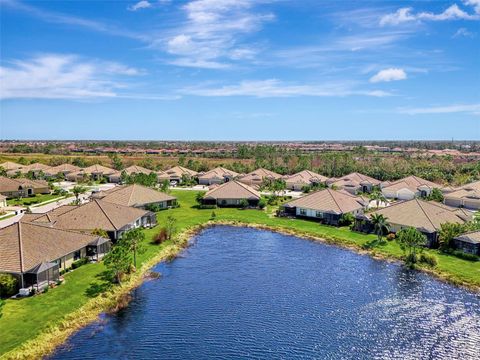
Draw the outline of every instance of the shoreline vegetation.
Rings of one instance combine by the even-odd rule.
[[[175,196],[179,197],[180,208],[162,211],[157,214],[159,224],[163,224],[167,216],[172,215],[178,219],[178,232],[174,239],[155,246],[151,241],[159,228],[145,230],[148,249],[140,258],[140,267],[119,285],[106,287],[98,280],[105,268],[102,264],[89,264],[67,275],[65,284],[45,294],[22,300],[8,300],[0,320],[0,325],[8,336],[8,329],[16,332],[3,342],[0,338],[0,359],[35,359],[51,353],[74,333],[83,327],[98,320],[99,314],[114,312],[127,305],[131,291],[142,284],[149,276],[151,268],[160,262],[173,260],[189,243],[194,236],[207,227],[222,225],[257,228],[338,246],[378,259],[401,263],[403,254],[397,243],[393,241],[368,249],[363,246],[377,237],[353,232],[348,229],[324,226],[312,221],[278,218],[273,216],[274,208],[268,208],[264,211],[254,210],[241,210],[229,208],[215,210],[217,216],[212,220],[209,210],[200,210],[195,207],[195,192],[176,191]],[[480,262],[471,262],[432,250],[425,250],[438,256],[438,264],[435,268],[419,267],[418,270],[428,273],[438,279],[480,293]],[[56,291],[61,292],[63,287],[64,296],[75,298],[75,303],[67,309],[58,309],[56,315],[41,324],[36,324],[36,329],[26,334],[20,329],[16,329],[14,322],[21,322],[28,319],[28,309],[19,310],[23,302],[28,307],[37,302],[36,306],[42,307],[49,302],[48,296],[54,297]],[[78,289],[74,288],[76,282],[83,283]],[[93,295],[87,296],[91,289],[95,290]],[[73,290],[82,293],[68,293]],[[23,336],[23,340],[14,336]]]

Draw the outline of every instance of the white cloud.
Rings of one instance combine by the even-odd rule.
[[[152,6],[152,5],[149,1],[145,0],[141,0],[133,5],[129,6],[127,9],[131,11],[136,11],[142,9],[151,8]]]
[[[282,97],[314,96],[323,97],[360,95],[369,96],[382,97],[392,95],[386,92],[378,90],[356,90],[349,84],[300,85],[283,83],[277,79],[269,79],[265,80],[257,80],[243,81],[238,84],[218,87],[193,87],[184,89],[179,92],[189,95],[213,97],[242,96],[247,96],[263,98]]]
[[[472,38],[476,35],[475,34],[469,31],[465,28],[461,27],[463,28],[459,28],[452,37],[453,38],[463,37]]]
[[[475,20],[479,19],[478,13],[476,14],[470,14],[459,8],[457,4],[453,4],[441,13],[436,14],[431,12],[424,12],[414,13],[411,7],[400,8],[394,13],[384,15],[380,20],[380,25],[398,25],[403,23],[427,20],[433,21],[456,20]],[[476,0],[468,0],[470,1],[479,2]]]
[[[474,9],[475,13],[480,14],[480,0],[463,0],[464,4],[468,6],[472,6]]]
[[[460,113],[467,113],[476,115],[480,115],[480,104],[456,104],[452,105],[442,106],[419,108],[406,108],[398,109],[398,112],[411,115],[430,114],[437,114]]]
[[[49,54],[40,56],[24,61],[12,61],[10,66],[0,66],[0,99],[25,98],[64,99],[102,98],[119,96],[118,90],[127,86],[119,81],[117,77],[139,75],[142,71],[114,62],[104,62],[92,60],[86,61],[74,55]]]
[[[370,78],[370,82],[374,83],[383,82],[388,82],[393,81],[404,80],[408,77],[406,73],[403,69],[399,68],[387,68],[389,69],[385,69],[381,70],[376,74]]]
[[[257,51],[252,47],[243,45],[240,37],[259,31],[264,23],[272,20],[274,16],[268,13],[262,13],[253,10],[255,3],[249,0],[193,0],[182,7],[187,20],[180,26],[170,31],[173,34],[159,41],[164,47],[167,53],[176,58],[168,62],[175,65],[184,66],[214,68],[229,68],[232,62],[253,58]]]

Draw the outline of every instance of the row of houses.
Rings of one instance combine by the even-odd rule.
[[[82,205],[64,205],[45,213],[35,214],[25,214],[20,221],[0,230],[0,272],[12,274],[18,278],[22,288],[43,287],[58,279],[60,271],[69,269],[75,261],[86,257],[92,260],[99,260],[109,251],[111,244],[120,239],[125,232],[131,229],[141,227],[149,228],[155,226],[157,222],[155,213],[146,209],[152,205],[156,205],[160,208],[167,208],[176,204],[176,198],[153,189],[138,185],[118,186],[110,190],[92,195],[92,200]],[[100,229],[108,235],[104,237],[96,235]]]
[[[337,178],[328,178],[320,174],[307,170],[291,175],[281,175],[266,169],[260,168],[247,174],[240,174],[221,166],[206,172],[199,173],[181,166],[176,166],[168,170],[155,172],[159,182],[166,181],[179,184],[185,179],[195,179],[199,184],[208,186],[225,183],[235,179],[247,185],[257,188],[266,180],[272,181],[280,179],[285,181],[288,190],[300,191],[305,187],[323,184],[334,189],[346,191],[353,195],[371,192],[375,189],[380,189],[385,198],[399,200],[409,200],[420,197],[424,198],[429,196],[435,188],[444,192],[445,204],[452,206],[473,209],[480,209],[480,181],[457,188],[448,188],[416,176],[410,176],[394,181],[381,181],[366,175],[356,172]],[[61,173],[70,181],[80,181],[88,177],[94,179],[106,178],[113,183],[121,183],[123,174],[131,175],[138,174],[150,174],[154,171],[135,165],[131,166],[121,171],[117,171],[99,164],[82,169],[70,164],[66,164],[50,168],[45,165],[36,163],[23,167],[23,171],[42,171],[47,176]],[[10,162],[0,164],[0,167],[7,169],[7,174],[18,169],[21,165]]]

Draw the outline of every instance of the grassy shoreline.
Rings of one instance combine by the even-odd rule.
[[[145,230],[146,238],[147,252],[139,257],[139,266],[137,271],[120,286],[101,291],[93,298],[85,295],[92,287],[101,287],[98,278],[104,269],[103,264],[92,264],[82,267],[67,275],[65,284],[42,295],[17,301],[9,300],[4,308],[4,316],[0,320],[0,328],[4,329],[7,336],[0,340],[0,359],[29,359],[38,358],[51,352],[77,330],[98,319],[98,315],[116,308],[119,303],[123,303],[131,290],[141,284],[152,267],[159,262],[174,257],[183,249],[183,245],[198,232],[209,226],[222,225],[253,227],[323,242],[345,248],[383,260],[401,262],[402,251],[394,241],[372,249],[364,249],[363,245],[373,240],[375,236],[351,232],[347,229],[323,226],[311,221],[277,218],[273,216],[274,208],[269,208],[265,211],[229,209],[215,209],[216,219],[211,219],[211,210],[199,210],[194,207],[196,192],[174,191],[174,195],[178,197],[181,207],[160,212],[156,215],[161,225],[166,217],[173,214],[178,220],[178,234],[176,243],[168,242],[156,246],[149,242],[158,229]],[[441,280],[470,289],[471,291],[480,292],[480,262],[474,263],[430,250],[426,250],[438,256],[439,264],[436,269],[419,268]],[[51,314],[38,314],[34,316],[29,313],[38,309],[44,310],[45,306],[52,307]],[[71,301],[65,305],[61,303],[65,297]]]

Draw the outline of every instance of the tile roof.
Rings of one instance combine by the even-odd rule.
[[[474,244],[480,244],[480,231],[471,231],[473,232],[466,233],[456,237],[455,239],[461,240],[467,242]]]
[[[471,199],[480,200],[480,189],[476,190],[472,189],[461,188],[461,189],[449,193],[444,195],[445,198],[466,199]]]
[[[204,199],[260,199],[261,195],[255,190],[249,186],[234,180],[225,183],[214,188],[210,190],[204,195]]]
[[[328,180],[328,185],[334,185],[338,187],[348,186],[353,187],[358,187],[364,185],[370,184],[376,186],[380,185],[381,181],[366,175],[356,172],[351,173],[339,178],[332,178]]]
[[[0,230],[0,271],[19,273],[26,272],[44,262],[50,262],[80,249],[97,240],[98,236],[84,234],[66,230],[62,230],[39,224],[22,222],[18,222]]]
[[[292,175],[285,176],[284,179],[285,180],[287,184],[309,184],[316,181],[319,182],[325,182],[329,179],[328,178],[324,176],[314,172],[308,170],[304,170],[302,171]]]
[[[104,193],[103,200],[108,202],[126,206],[142,206],[148,204],[173,200],[177,199],[170,195],[166,194],[154,189],[137,184],[131,184],[133,185],[119,186],[114,188]]]
[[[23,166],[20,171],[23,173],[27,173],[30,171],[41,171],[45,172],[49,170],[51,167],[47,165],[40,163],[37,162],[26,166]]]
[[[222,167],[218,167],[204,173],[200,175],[199,174],[199,179],[215,179],[213,178],[223,179],[225,176],[230,177],[235,177],[239,175],[239,174],[231,170]]]
[[[183,174],[184,175],[191,176],[196,176],[197,174],[198,173],[194,171],[181,166],[176,166],[174,167],[169,169],[163,172],[167,175],[169,176],[173,176],[181,178]]]
[[[416,192],[420,186],[426,186],[430,188],[441,188],[440,185],[424,179],[420,178],[416,176],[408,176],[408,177],[392,182],[388,186],[384,186],[382,190],[384,189],[390,191],[397,191],[403,189],[407,189],[413,192]]]
[[[93,165],[83,169],[83,172],[87,174],[94,174],[110,175],[116,172],[117,171],[113,169],[99,164],[94,164],[96,165]]]
[[[348,213],[357,210],[363,209],[365,206],[363,199],[360,197],[349,194],[345,192],[337,191],[330,188],[314,192],[302,197],[291,201],[283,205],[286,207],[295,207],[306,208],[319,211],[338,214]]]
[[[127,225],[131,224],[140,218],[150,213],[144,210],[112,203],[102,200],[93,200],[87,203],[58,216],[55,221],[54,226],[61,229],[80,230],[91,230],[99,228],[108,231],[114,231],[119,230]]]
[[[475,190],[480,192],[480,180],[465,185],[460,188],[470,190]]]
[[[0,164],[0,167],[4,169],[6,171],[13,171],[21,169],[21,168],[25,166],[23,165],[8,161],[5,162]]]
[[[369,214],[366,216],[370,216],[374,213],[384,215],[390,223],[405,226],[411,226],[420,229],[424,229],[430,232],[434,232],[439,229],[441,224],[446,223],[464,223],[465,221],[461,216],[457,209],[438,203],[416,199],[397,203]]]
[[[239,181],[251,182],[252,181],[261,181],[264,179],[278,179],[282,177],[282,175],[276,173],[269,170],[263,168],[259,168],[239,178]]]
[[[67,163],[52,167],[47,172],[53,175],[60,173],[75,172],[80,170],[80,167]]]

